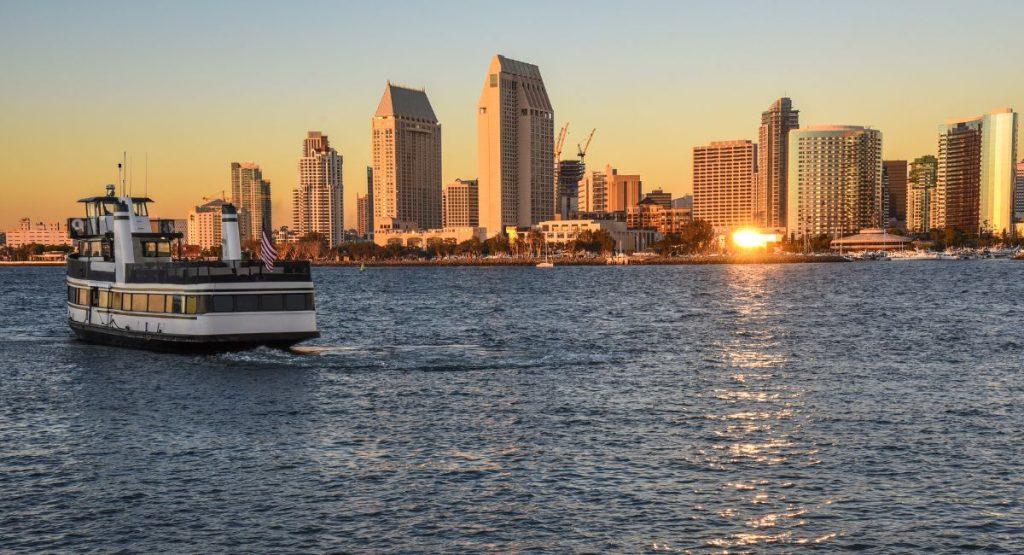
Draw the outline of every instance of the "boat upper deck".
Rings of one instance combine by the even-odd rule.
[[[309,261],[277,261],[273,270],[267,270],[263,263],[257,260],[243,260],[239,261],[183,261],[130,263],[125,265],[125,283],[203,284],[210,283],[287,282],[312,282],[311,270]],[[67,262],[67,275],[73,278],[100,281],[115,281],[115,273],[112,263],[98,262],[69,258]]]

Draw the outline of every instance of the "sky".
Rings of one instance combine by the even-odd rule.
[[[102,193],[104,184],[116,181],[116,164],[127,150],[134,190],[154,197],[156,216],[184,218],[190,207],[230,189],[230,162],[253,160],[272,183],[274,226],[288,225],[302,139],[308,130],[322,130],[344,158],[346,227],[355,227],[355,196],[365,192],[365,167],[370,161],[370,121],[387,81],[425,88],[443,128],[443,180],[477,177],[475,108],[491,57],[497,53],[539,65],[555,111],[556,129],[570,122],[568,146],[583,141],[592,127],[598,129],[586,158],[591,169],[611,164],[624,173],[641,173],[645,191],[660,187],[678,196],[691,192],[692,147],[715,140],[756,139],[761,112],[780,95],[792,97],[802,125],[855,123],[882,130],[884,158],[905,159],[936,152],[936,127],[947,119],[978,115],[1006,106],[1024,110],[1024,2],[975,0],[968,2],[801,2],[797,1],[697,2],[406,1],[372,2],[80,2],[0,0],[0,192],[0,229],[12,228],[22,216],[45,221],[81,215],[76,199]]]

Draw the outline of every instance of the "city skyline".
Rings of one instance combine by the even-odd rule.
[[[539,65],[556,114],[555,126],[573,122],[568,146],[582,140],[583,129],[600,129],[588,156],[588,170],[610,163],[643,174],[646,189],[662,188],[677,197],[692,192],[692,146],[738,137],[757,139],[758,114],[779,97],[790,97],[804,125],[855,121],[885,133],[884,159],[909,159],[936,154],[936,128],[948,119],[981,114],[1007,105],[1019,110],[1024,96],[1024,77],[989,53],[1019,51],[1017,35],[990,32],[981,13],[998,11],[1013,21],[1024,9],[1017,3],[950,4],[924,12],[919,4],[835,6],[825,15],[798,2],[784,4],[800,32],[773,36],[758,25],[784,17],[765,6],[736,5],[722,15],[710,5],[650,4],[658,17],[636,18],[623,8],[601,5],[580,17],[594,25],[622,25],[639,35],[631,46],[581,45],[583,33],[561,36],[561,27],[549,21],[509,36],[510,23],[488,16],[493,10],[467,3],[435,6],[410,4],[395,17],[410,33],[365,59],[345,57],[346,48],[367,38],[357,22],[377,16],[376,8],[324,9],[324,19],[342,24],[328,37],[303,38],[300,17],[283,6],[254,5],[245,16],[260,21],[276,19],[276,26],[263,45],[254,45],[238,32],[195,20],[194,10],[168,5],[158,18],[125,4],[5,5],[0,22],[8,77],[0,86],[0,96],[10,108],[0,115],[0,189],[15,192],[14,201],[0,208],[0,228],[13,228],[21,217],[51,221],[77,214],[71,197],[114,181],[121,151],[129,151],[135,190],[153,196],[159,216],[182,217],[199,199],[228,188],[230,160],[256,160],[273,186],[274,227],[291,221],[290,193],[297,182],[294,139],[313,129],[324,132],[345,159],[346,205],[345,228],[355,228],[355,197],[364,193],[362,168],[371,162],[365,126],[385,80],[424,86],[444,127],[443,181],[477,177],[475,108],[483,65],[497,53]],[[473,47],[454,46],[420,29],[422,19],[460,28],[469,21]],[[877,39],[854,54],[844,52],[833,36],[853,36],[859,24],[872,24]],[[204,48],[183,43],[159,21],[186,25]],[[909,45],[902,41],[905,25],[926,26],[935,32]],[[583,87],[598,72],[614,75],[620,86]],[[945,45],[940,36],[954,28],[976,40]],[[217,22],[234,10],[231,4],[203,8]],[[698,54],[709,47],[717,49],[714,65]],[[324,69],[324,49],[339,57]],[[567,8],[554,7],[555,16],[573,17]],[[422,45],[410,56],[408,48],[418,40]],[[766,52],[750,52],[756,42]]]

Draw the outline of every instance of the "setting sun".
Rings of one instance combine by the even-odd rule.
[[[732,240],[736,246],[746,249],[764,248],[770,243],[779,242],[779,236],[776,234],[766,234],[754,229],[740,229],[733,233]]]

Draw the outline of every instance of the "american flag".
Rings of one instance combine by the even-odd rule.
[[[266,228],[263,228],[260,246],[260,258],[264,264],[265,268],[269,271],[274,270],[274,263],[277,257],[277,251]]]

